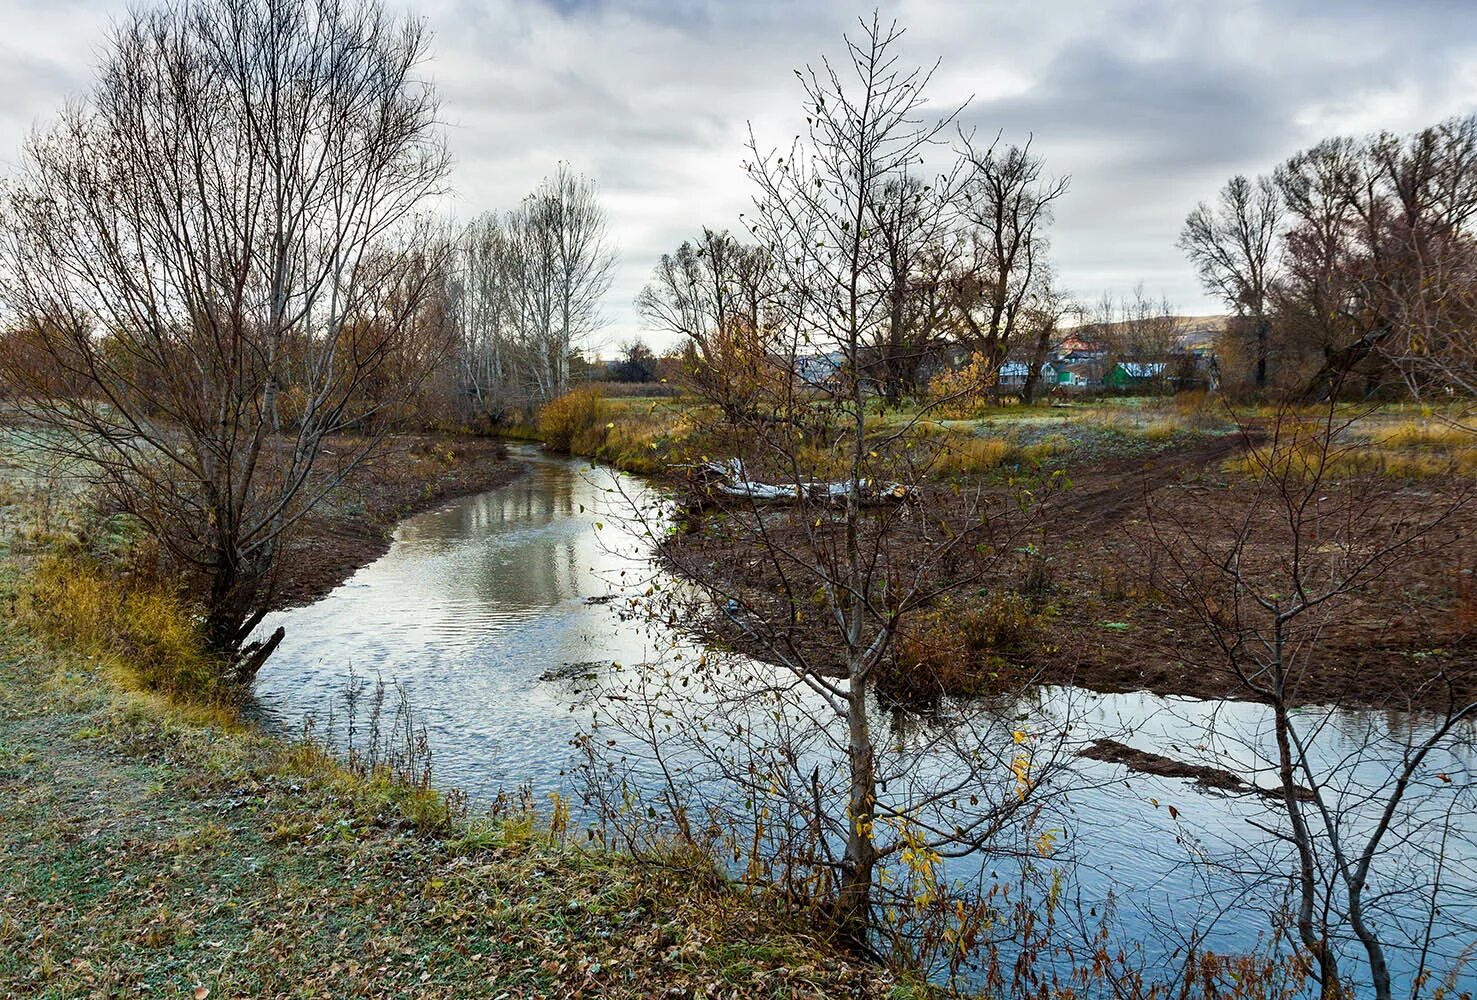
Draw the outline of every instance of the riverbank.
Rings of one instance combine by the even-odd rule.
[[[1245,467],[1249,442],[1261,446],[1274,411],[1249,413],[1246,433],[1215,409],[1193,401],[1131,399],[1065,407],[1006,407],[973,420],[926,421],[922,444],[943,449],[930,478],[917,484],[917,506],[933,522],[966,529],[972,491],[984,490],[1008,510],[1017,504],[1022,475],[1036,492],[1016,557],[992,575],[990,593],[966,594],[913,614],[892,688],[901,696],[988,693],[1036,683],[1209,699],[1257,699],[1226,663],[1214,636],[1173,593],[1169,578],[1189,539],[1208,553],[1224,551],[1252,524],[1245,556],[1266,568],[1281,559],[1285,533]],[[1403,406],[1349,410],[1340,460],[1320,492],[1322,508],[1358,519],[1370,500],[1414,524],[1434,524],[1375,580],[1340,601],[1338,616],[1319,627],[1316,663],[1302,673],[1292,699],[1298,703],[1410,709],[1477,697],[1477,592],[1469,551],[1477,520],[1471,485],[1477,469],[1477,444],[1430,412]],[[590,428],[570,436],[571,450],[683,488],[681,464],[743,452],[743,443],[694,434],[689,410],[669,400],[603,400]],[[685,532],[666,541],[675,568],[709,578],[757,608],[784,590],[778,561],[754,557],[752,532],[733,530],[728,514],[707,506],[688,515]],[[812,527],[779,509],[765,513],[767,538],[780,548],[803,546]],[[747,629],[718,614],[707,623],[713,636],[760,659],[767,654]],[[909,557],[923,551],[901,539],[892,571],[912,575]],[[826,662],[825,636],[801,635],[812,662]],[[879,433],[907,422],[907,413],[877,416]]]
[[[651,864],[571,843],[556,809],[542,819],[521,808],[470,816],[456,798],[380,768],[349,767],[317,745],[272,739],[244,724],[229,708],[171,700],[141,686],[124,642],[96,652],[70,648],[41,628],[30,587],[33,570],[59,550],[99,544],[102,534],[78,530],[64,495],[23,469],[18,455],[0,439],[0,596],[8,612],[0,628],[0,995],[48,998],[152,994],[194,996],[395,997],[914,996],[875,968],[845,960],[829,942],[785,923],[702,864],[676,854]]]

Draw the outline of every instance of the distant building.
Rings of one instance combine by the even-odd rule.
[[[794,360],[794,372],[798,381],[810,387],[832,391],[845,361],[845,354],[840,351],[832,351],[812,355],[796,356]]]
[[[1007,361],[1000,367],[998,383],[1001,387],[1020,387],[1024,386],[1029,376],[1029,365],[1023,362]],[[1050,384],[1056,381],[1056,368],[1049,363],[1042,366],[1039,378],[1042,384]]]
[[[1077,364],[1102,359],[1107,352],[1101,344],[1085,340],[1076,336],[1070,336],[1060,343],[1056,352],[1056,360],[1069,364]]]
[[[1081,389],[1098,388],[1102,383],[1101,365],[1094,361],[1073,363],[1059,363],[1055,369],[1055,380],[1057,385],[1064,388]]]
[[[1141,362],[1125,361],[1115,365],[1105,378],[1106,385],[1115,389],[1130,389],[1148,385],[1162,380],[1167,374],[1167,364],[1162,362]]]

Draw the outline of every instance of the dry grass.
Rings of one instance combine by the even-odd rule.
[[[1374,430],[1371,436],[1372,443],[1383,448],[1464,450],[1477,447],[1477,435],[1458,425],[1442,421],[1424,420],[1406,420]]]
[[[223,679],[222,661],[206,649],[198,618],[173,590],[161,585],[129,582],[86,557],[53,554],[40,559],[22,595],[23,615],[49,640],[80,652],[97,662],[125,688],[156,692],[175,700],[203,706],[225,706],[231,698]]]
[[[940,442],[938,454],[932,468],[934,473],[941,476],[976,474],[997,468],[1016,456],[1017,450],[1013,443],[1003,438],[956,435],[950,435]]]
[[[1252,450],[1227,461],[1222,468],[1228,473],[1257,477],[1267,474],[1305,478],[1320,472],[1330,477],[1357,477],[1370,476],[1394,479],[1418,479],[1477,474],[1477,435],[1447,423],[1423,420],[1408,420],[1390,424],[1366,425],[1357,420],[1349,427],[1336,433],[1336,441],[1325,449],[1320,440],[1328,427],[1324,419],[1299,419],[1275,446]]]

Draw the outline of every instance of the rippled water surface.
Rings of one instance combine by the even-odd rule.
[[[402,684],[430,734],[437,778],[481,798],[528,783],[538,792],[572,792],[570,741],[589,719],[570,681],[540,678],[551,669],[608,675],[610,663],[637,664],[652,655],[646,630],[621,618],[610,595],[649,573],[636,540],[620,523],[631,502],[652,503],[655,496],[631,477],[520,447],[515,456],[531,466],[526,475],[498,489],[410,519],[398,527],[391,550],[317,604],[271,616],[262,629],[286,625],[287,638],[257,679],[256,693],[268,720],[283,731],[296,732],[309,717],[322,721],[341,708],[350,674]],[[1110,888],[1146,921],[1190,924],[1206,893],[1238,891],[1230,879],[1211,880],[1183,861],[1189,851],[1228,852],[1254,840],[1248,821],[1267,818],[1265,799],[1200,791],[1184,780],[1131,774],[1116,765],[1082,760],[1083,790],[1068,796],[1057,818],[1075,839],[1076,853],[1089,863],[1082,880],[1086,891],[1105,895]],[[1044,689],[1023,704],[988,709],[1059,721],[1070,716],[1076,740],[1112,733],[1139,747],[1182,757],[1211,755],[1221,764],[1267,786],[1265,713],[1257,706],[1163,698],[1143,693],[1102,695],[1068,689]],[[1331,716],[1316,751],[1329,761],[1412,721],[1354,712]],[[1250,947],[1265,920],[1248,908],[1219,922],[1212,943]],[[1456,877],[1472,879],[1471,822],[1453,842]],[[1472,782],[1473,761],[1456,757],[1439,761],[1459,781]],[[978,862],[953,861],[955,873]]]
[[[577,724],[568,683],[539,680],[549,670],[576,664],[634,663],[642,660],[649,639],[641,628],[621,620],[607,600],[625,580],[645,572],[612,510],[644,494],[639,485],[625,479],[625,494],[611,494],[619,479],[607,470],[518,449],[531,470],[504,487],[407,520],[398,527],[391,550],[315,605],[273,615],[261,629],[286,625],[287,637],[259,676],[255,691],[265,712],[281,727],[294,732],[309,715],[322,722],[332,710],[341,712],[350,674],[401,683],[430,733],[438,778],[483,796],[530,781],[539,792],[564,787],[562,772]]]

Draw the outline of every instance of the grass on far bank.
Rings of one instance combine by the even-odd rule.
[[[919,463],[933,479],[948,480],[1019,468],[1057,468],[1111,458],[1142,458],[1204,438],[1237,433],[1238,427],[1268,426],[1280,412],[1273,404],[1230,404],[1198,391],[1172,396],[1050,400],[1028,406],[1012,401],[981,408],[964,418],[944,419],[923,405],[879,410],[867,416],[868,437],[884,437],[904,429],[926,459]],[[722,422],[713,408],[694,400],[665,397],[603,398],[596,389],[579,388],[545,407],[535,425],[512,428],[513,436],[542,441],[552,449],[598,460],[630,472],[659,475],[675,463],[688,463],[700,457],[723,457],[741,449],[742,441],[725,440]],[[1331,474],[1418,478],[1454,474],[1477,475],[1477,438],[1444,409],[1411,404],[1350,404],[1337,406],[1335,419],[1351,421]],[[801,462],[821,477],[835,471],[822,443],[802,450]],[[1323,405],[1280,410],[1294,418],[1312,422],[1329,413]],[[1253,456],[1242,455],[1225,463],[1227,473],[1255,474]]]
[[[756,899],[725,883],[707,863],[674,853],[656,866],[576,844],[523,804],[499,813],[467,813],[448,795],[378,768],[353,768],[318,744],[270,738],[243,721],[227,699],[190,697],[191,658],[201,655],[187,604],[165,586],[123,583],[103,541],[115,536],[72,515],[49,485],[23,474],[10,431],[0,427],[0,727],[0,995],[48,998],[84,996],[507,997],[793,996],[904,997],[916,994],[875,969],[844,958],[827,942],[777,919]]]
[[[867,435],[880,439],[904,430],[919,448],[930,477],[944,479],[981,474],[1012,465],[1037,467],[1056,459],[1146,454],[1198,435],[1229,433],[1235,425],[1201,395],[1175,397],[1131,398],[1063,404],[1058,401],[1027,406],[1012,402],[983,408],[966,418],[944,419],[926,405],[877,410],[867,415]],[[552,450],[591,458],[630,472],[659,475],[671,465],[727,455],[742,448],[743,442],[732,438],[716,408],[689,398],[655,397],[605,398],[596,388],[580,387],[544,406],[533,424],[507,427],[508,436],[541,441]],[[798,457],[820,477],[831,472],[825,444],[817,442]]]

